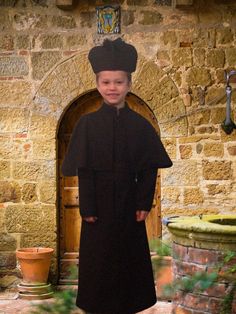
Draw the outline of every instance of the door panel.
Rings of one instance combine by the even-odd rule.
[[[61,122],[58,134],[58,173],[60,174],[59,179],[59,206],[60,214],[59,229],[60,237],[59,250],[60,254],[59,259],[59,284],[72,284],[76,281],[69,278],[69,267],[78,265],[79,257],[79,245],[80,237],[81,219],[79,212],[78,177],[63,177],[60,170],[73,129],[79,118],[84,114],[97,110],[101,104],[101,97],[97,91],[93,91],[81,97],[71,105],[65,114]],[[160,176],[158,173],[158,177],[153,205],[153,208],[146,221],[148,237],[149,239],[161,235],[161,224],[160,201]],[[159,134],[159,129],[154,115],[144,102],[134,95],[130,94],[127,97],[127,101],[130,107],[150,121]]]

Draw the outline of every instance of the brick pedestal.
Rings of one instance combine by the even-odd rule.
[[[224,262],[224,257],[227,251],[236,251],[236,215],[225,218],[221,214],[219,220],[217,216],[206,216],[204,220],[200,217],[183,218],[181,221],[181,217],[168,221],[168,228],[173,237],[173,267],[175,279],[190,276],[198,272],[205,272],[209,273],[216,272],[220,275],[214,285],[202,292],[196,289],[191,290],[191,292],[178,291],[173,301],[173,314],[218,314],[223,313],[232,314],[236,314],[236,295],[234,295],[232,306],[232,311],[229,310],[222,312],[222,303],[226,296],[228,296],[232,286],[233,275],[236,283],[236,274],[227,275],[227,270],[236,264],[236,258],[231,259],[228,263]]]
[[[176,298],[173,302],[173,313],[180,314],[219,314],[220,312],[221,304],[224,298],[228,294],[229,286],[229,281],[221,279],[212,287],[203,292],[185,293],[181,291],[177,292]],[[190,276],[195,273],[205,271],[209,273],[215,271],[215,267],[222,261],[222,251],[212,250],[180,245],[181,244],[173,244],[174,266],[174,270],[175,278],[182,278],[185,276]],[[236,298],[233,305],[234,309],[232,313],[236,313]],[[233,262],[236,264],[236,258]]]

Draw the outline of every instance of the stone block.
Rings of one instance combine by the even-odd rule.
[[[173,66],[176,67],[184,66],[188,67],[192,66],[192,49],[190,48],[177,48],[179,49],[175,49],[171,50],[171,57]]]
[[[28,75],[29,71],[29,68],[25,58],[21,57],[0,57],[0,76],[21,76]]]
[[[206,29],[204,27],[199,29],[194,29],[193,36],[193,46],[196,47],[201,47],[205,49],[208,48],[214,48],[215,46],[216,39],[215,30],[214,28]],[[198,22],[199,24],[199,21]]]
[[[87,11],[82,11],[84,12],[80,12],[80,26],[84,28],[84,27],[88,28],[92,28],[94,24],[95,26],[96,24],[96,15],[95,11],[91,12]]]
[[[134,5],[137,6],[146,6],[148,4],[148,0],[127,0],[127,5],[130,6]]]
[[[73,9],[74,5],[73,2],[75,1],[71,0],[56,0],[56,6],[61,9],[64,10],[68,10]]]
[[[20,281],[18,277],[14,275],[5,275],[0,278],[0,285],[3,289],[6,288],[10,288],[11,286],[15,287],[19,282],[20,284]]]
[[[0,266],[1,268],[14,269],[16,266],[16,257],[15,253],[11,252],[13,253],[7,252],[8,253],[2,252],[0,252]]]
[[[199,205],[203,203],[204,201],[204,195],[202,191],[198,188],[186,188],[184,191],[184,205]]]
[[[170,65],[170,57],[168,51],[164,50],[160,50],[158,51],[157,52],[157,65],[161,67],[164,67]]]
[[[56,27],[62,29],[72,29],[76,28],[76,23],[74,17],[69,15],[64,15],[62,16],[53,16],[52,19],[51,24],[52,22],[52,27]]]
[[[205,110],[202,112],[198,112],[191,114],[193,115],[188,116],[188,121],[190,126],[197,126],[203,124],[208,124],[210,120],[210,110]]]
[[[236,145],[232,146],[227,147],[227,150],[230,156],[236,156]]]
[[[87,90],[94,89],[96,85],[95,78],[95,76],[92,70],[87,58],[87,54],[82,54],[84,55],[79,55],[75,57],[74,62],[73,64],[72,64],[76,72],[77,73],[81,73],[82,75],[78,74],[80,75],[77,74],[77,77],[74,78],[75,81],[77,86],[77,90],[80,90],[83,86],[83,89],[81,91]]]
[[[38,200],[37,191],[36,186],[37,188],[36,184],[32,183],[24,183],[22,187],[22,199],[26,204],[29,203],[33,203]]]
[[[2,137],[2,139],[0,136],[0,158],[3,159],[9,159],[11,157],[11,153],[13,149],[13,145],[10,139],[10,137],[4,137],[6,138]]]
[[[21,192],[19,184],[15,182],[5,181],[0,181],[0,203],[9,202],[13,202],[17,203],[20,202],[21,196]]]
[[[202,163],[203,174],[203,178],[206,180],[228,180],[232,179],[232,175],[233,173],[231,165],[231,162],[227,161],[211,161],[203,160]]]
[[[56,202],[56,188],[55,181],[42,181],[39,185],[39,189],[40,201],[43,203],[51,204],[55,204]]]
[[[223,196],[226,192],[226,188],[225,185],[213,184],[208,185],[206,186],[208,190],[208,194],[211,195],[223,194]]]
[[[201,126],[197,128],[196,127],[196,132],[201,134],[205,134],[209,133],[210,134],[215,133],[219,130],[218,129],[210,126]]]
[[[2,11],[4,12],[0,12],[0,29],[1,33],[2,31],[9,30],[11,27],[9,16],[6,12]]]
[[[16,36],[14,41],[15,49],[19,49],[28,50],[31,48],[31,43],[30,36],[28,35],[20,35]]]
[[[5,51],[9,51],[14,50],[14,41],[13,36],[5,34],[0,34],[0,50]]]
[[[41,46],[42,49],[51,49],[62,48],[63,46],[63,37],[61,35],[57,34],[51,34],[49,35],[44,35],[40,36]]]
[[[30,123],[29,132],[30,137],[33,138],[37,138],[46,140],[52,139],[56,137],[56,133],[57,121],[54,117],[52,117],[44,115],[32,115]]]
[[[177,44],[177,36],[175,31],[165,31],[167,32],[163,32],[163,34],[161,38],[161,39],[165,46],[166,45],[167,45],[171,47],[175,47]]]
[[[121,25],[128,26],[134,23],[135,20],[134,15],[134,11],[126,10],[122,10],[121,15],[122,23],[123,24]]]
[[[174,122],[173,121],[169,122],[161,123],[159,124],[161,131],[162,136],[165,137],[178,137],[187,136],[188,132],[188,125],[186,117],[182,118],[181,118]]]
[[[22,234],[20,243],[21,247],[49,247],[54,249],[55,250],[54,253],[54,255],[57,249],[56,246],[57,241],[57,237],[56,232],[48,231],[44,231],[43,233],[41,232],[36,232],[32,233]]]
[[[219,25],[222,25],[222,17],[223,15],[221,10],[215,10],[210,7],[205,5],[203,9],[202,7],[202,10],[199,10],[199,16],[198,14],[199,20],[198,24],[199,23],[205,25],[209,24],[211,25],[215,23],[219,23]],[[205,30],[205,27],[202,28]]]
[[[193,64],[198,67],[204,66],[205,64],[205,49],[203,48],[195,48],[193,51]]]
[[[21,106],[29,101],[31,97],[31,83],[24,81],[16,81],[12,82],[0,81],[0,92],[1,96],[0,100],[0,104],[7,105],[12,105],[16,106],[19,105]],[[12,111],[16,110],[20,111],[21,110],[23,111],[23,109],[12,109],[14,110]]]
[[[48,160],[55,159],[56,157],[56,144],[55,140],[47,140],[47,141],[39,139],[34,139],[33,144],[33,155],[34,159],[50,159]]]
[[[18,31],[22,31],[31,30],[29,31],[35,30],[44,29],[44,30],[48,28],[48,15],[44,15],[30,12],[24,11],[19,11],[13,15],[13,24],[14,28]]]
[[[163,187],[162,190],[161,194],[162,196],[162,204],[165,205],[171,205],[171,204],[175,205],[180,202],[180,198],[181,194],[180,189],[179,189],[175,187]]]
[[[27,128],[29,116],[29,112],[28,109],[9,109],[3,108],[1,109],[0,110],[0,132],[25,132]],[[6,148],[7,149],[11,148],[12,144],[7,145],[6,143],[4,139],[2,141],[3,144],[5,142]],[[2,152],[2,156],[7,156],[9,152]]]
[[[200,143],[199,142],[196,146],[196,150],[197,154],[201,154],[201,153],[203,149],[203,145]]]
[[[216,83],[221,83],[225,84],[225,77],[224,73],[225,73],[224,69],[216,69],[215,74],[215,79]]]
[[[61,52],[53,51],[42,51],[40,52],[32,52],[32,75],[34,79],[38,80],[42,79],[47,72],[55,66],[55,65],[61,58],[62,57]]]
[[[186,77],[186,82],[190,85],[196,85],[207,86],[211,84],[211,77],[210,72],[208,69],[200,67],[192,67],[187,70]]]
[[[236,48],[226,48],[225,50],[226,60],[226,64],[229,66],[235,67],[236,61]]]
[[[160,122],[165,121],[169,119],[177,117],[185,114],[185,107],[182,98],[180,97],[175,98],[167,103],[165,103],[162,105],[161,105],[165,100],[165,95],[161,95],[161,92],[165,93],[163,89],[160,93],[159,97],[163,97],[164,98],[160,99],[159,104],[157,101],[157,105],[154,111],[155,114]],[[165,85],[168,86],[171,90],[171,86]]]
[[[8,161],[0,161],[0,179],[2,180],[10,178],[10,162]]]
[[[44,161],[40,162],[13,162],[13,178],[21,180],[22,179],[33,181],[37,181],[41,179],[45,179],[45,180],[53,178],[55,175],[55,164],[49,161]]]
[[[192,156],[193,150],[191,145],[180,145],[179,148],[180,155],[181,159],[190,159]]]
[[[4,233],[5,231],[5,209],[2,204],[0,207],[0,232]]]
[[[176,159],[176,149],[177,151],[176,143],[176,139],[169,139],[165,138],[161,140],[163,141],[162,142],[167,152],[171,159]]]
[[[171,6],[172,2],[171,0],[155,0],[155,4],[156,4],[160,6]]]
[[[50,205],[44,206],[21,205],[15,206],[10,204],[6,209],[6,226],[7,232],[20,233],[38,233],[38,236],[44,237],[46,233],[54,232],[56,227],[56,210],[54,206]]]
[[[203,152],[206,157],[223,157],[224,155],[224,148],[223,144],[219,143],[213,143],[207,142],[209,143],[205,143],[204,146]]]
[[[206,64],[208,67],[223,68],[224,66],[225,61],[225,57],[224,50],[222,49],[211,49],[207,51],[206,58]]]
[[[216,44],[219,45],[223,45],[227,44],[232,43],[233,39],[233,35],[232,31],[230,27],[226,27],[222,29],[216,29]]]
[[[193,103],[198,106],[204,106],[205,104],[206,91],[206,87],[204,86],[191,86],[190,90],[192,102]]]
[[[225,89],[224,87],[216,86],[218,87],[212,86],[207,89],[207,91],[205,99],[206,104],[212,105],[213,106],[222,102],[222,100],[224,104],[225,101],[223,95],[225,95]],[[223,99],[222,98],[223,96]]]
[[[159,81],[157,77],[157,81],[155,83],[154,89],[150,91],[150,95],[153,95],[152,99],[155,106],[153,109],[156,110],[157,114],[163,116],[159,119],[166,120],[171,117],[181,115],[185,113],[185,109],[182,98],[181,97],[177,97],[179,94],[178,90],[175,84],[170,78],[165,78],[160,80]],[[169,115],[165,117],[164,116],[163,111],[161,110],[163,110]],[[148,88],[146,91],[147,95],[145,96],[148,97]],[[164,108],[166,105],[167,107],[166,109]],[[168,107],[169,105],[170,107],[169,109]],[[168,105],[166,104],[169,103]]]
[[[211,110],[211,123],[216,124],[220,124],[225,120],[226,114],[226,108],[215,108]]]
[[[181,187],[179,186],[195,186],[199,184],[200,174],[197,166],[197,162],[195,161],[189,160],[186,160],[182,161],[176,161],[170,169],[166,169],[162,170],[162,180],[163,186],[168,186],[168,185]]]
[[[223,142],[227,142],[236,141],[236,130],[234,130],[231,134],[227,134],[222,130],[224,129],[220,129],[221,141]]]
[[[219,141],[220,139],[221,138],[217,135],[208,135],[202,134],[204,135],[196,135],[180,138],[179,137],[179,142],[180,144],[193,143],[197,143],[202,141],[203,140],[208,139],[215,140]]]
[[[69,96],[71,102],[71,95],[73,94],[76,99],[80,93],[82,94],[85,90],[89,90],[95,87],[95,76],[93,73],[88,61],[87,54],[79,54],[74,57],[69,59],[58,66],[44,81],[40,89],[39,96],[42,100],[44,98],[48,102],[49,100],[54,102],[57,104],[62,104],[62,106],[66,106],[68,103],[67,97]],[[94,83],[91,85],[92,78]],[[82,75],[79,74],[82,73]]]
[[[15,251],[16,249],[16,239],[12,236],[10,234],[4,233],[0,233],[0,251]]]
[[[159,24],[163,21],[163,17],[159,12],[151,11],[141,11],[142,16],[142,20],[138,22],[140,23],[138,24],[145,25],[152,25]]]
[[[85,45],[86,43],[86,36],[82,34],[82,35],[77,34],[75,35],[71,35],[67,37],[66,38],[66,48],[68,49],[72,48],[74,49],[78,49]]]

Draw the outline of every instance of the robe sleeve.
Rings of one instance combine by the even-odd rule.
[[[137,210],[149,211],[152,209],[152,205],[154,196],[156,183],[157,173],[157,169],[153,168],[152,169],[148,169],[137,173],[137,187],[136,206]]]
[[[87,137],[87,118],[86,116],[82,116],[75,127],[73,131],[65,157],[61,168],[63,176],[76,176],[78,173],[78,169],[81,168],[86,168],[87,164],[87,149],[88,144]]]
[[[83,217],[97,216],[96,210],[95,199],[95,174],[93,170],[84,169],[80,170],[80,168],[78,172],[79,182],[79,199],[80,215]]]

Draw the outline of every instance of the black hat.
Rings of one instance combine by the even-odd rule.
[[[101,71],[114,71],[118,70],[123,71],[130,73],[134,72],[136,68],[137,58],[137,52],[134,46],[126,43],[120,38],[113,41],[107,39],[104,41],[102,46],[97,46],[91,49],[89,53],[88,58],[90,62],[93,69],[94,73],[97,73]]]

